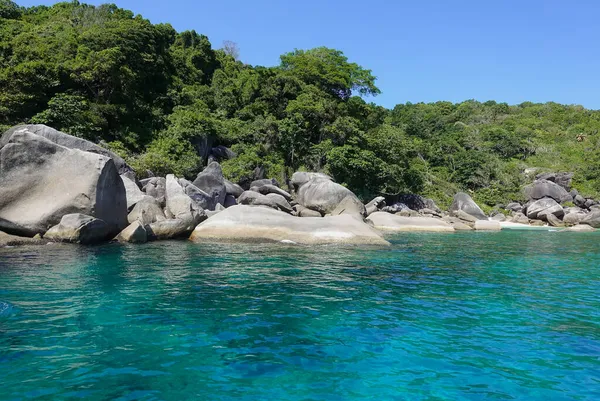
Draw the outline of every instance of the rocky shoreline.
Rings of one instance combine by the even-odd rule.
[[[117,155],[97,145],[42,125],[25,125],[12,128],[0,136],[0,246],[59,242],[93,244],[114,240],[133,243],[186,237],[193,241],[268,241],[307,244],[365,244],[386,245],[383,232],[452,232],[460,230],[499,230],[509,228],[547,225],[575,231],[592,231],[600,227],[600,204],[592,199],[587,199],[571,188],[572,173],[542,174],[522,190],[528,201],[500,206],[488,217],[467,193],[457,193],[448,211],[441,211],[433,201],[411,193],[399,196],[394,204],[386,205],[385,197],[377,197],[365,205],[349,190],[322,173],[295,172],[287,184],[288,192],[275,179],[258,179],[243,187],[224,178],[220,165],[214,160],[191,181],[172,175],[137,180],[133,170]]]

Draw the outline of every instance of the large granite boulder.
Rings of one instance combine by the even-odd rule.
[[[238,198],[244,191],[244,190],[240,185],[233,183],[230,181],[225,179],[224,181],[226,189],[226,193],[233,196],[234,198]]]
[[[208,241],[224,241],[222,240],[249,242],[293,242],[301,244],[354,244],[385,245],[389,244],[378,232],[367,224],[349,215],[343,215],[320,218],[300,218],[292,216],[283,212],[266,208],[255,208],[243,205],[239,205],[226,209],[197,226],[189,239],[197,242]]]
[[[348,196],[356,198],[356,196],[348,189],[339,184],[333,182],[328,179],[318,177],[314,177],[300,187],[298,191],[297,202],[306,207],[324,214],[331,213],[339,204],[342,200]]]
[[[291,213],[293,212],[293,208],[292,207],[289,203],[286,198],[281,195],[274,193],[269,193],[265,195],[263,195],[277,205],[278,209],[282,211],[287,213]]]
[[[420,195],[416,194],[408,193],[403,194],[391,195],[385,196],[387,197],[386,201],[390,204],[394,204],[399,203],[405,205],[412,210],[430,209],[436,211],[434,212],[440,213],[441,211],[432,199],[426,198]]]
[[[517,213],[514,213],[511,219],[512,222],[522,224],[529,224],[529,219],[527,216],[520,212],[515,212]]]
[[[264,185],[272,185],[277,187],[281,187],[276,179],[259,179],[251,182],[250,187],[250,188],[255,187],[260,187]]]
[[[407,231],[410,232],[454,232],[455,230],[452,225],[440,219],[427,217],[406,217],[395,214],[391,214],[386,212],[375,212],[367,217],[368,221],[372,222],[375,228],[386,231],[403,232]]]
[[[119,242],[138,243],[143,243],[147,242],[147,233],[145,228],[143,224],[138,221],[134,221],[120,233],[116,238]]]
[[[473,200],[468,194],[461,192],[455,195],[452,203],[449,209],[450,214],[456,214],[456,212],[460,210],[474,217],[479,220],[489,220],[485,214],[482,210]]]
[[[301,205],[297,204],[293,206],[293,207],[295,214],[299,217],[311,217],[318,218],[322,217],[321,213],[318,212],[307,208]]]
[[[13,127],[6,131],[0,139],[0,148],[2,148],[9,140],[13,133],[20,131],[25,131],[33,133],[47,139],[56,144],[71,149],[76,149],[105,156],[113,160],[113,162],[119,174],[124,174],[131,178],[135,177],[133,169],[118,155],[91,142],[81,138],[75,137],[54,129],[45,125],[33,125],[21,125]]]
[[[282,189],[274,185],[270,184],[263,184],[265,185],[251,187],[250,190],[253,191],[260,193],[264,195],[273,194],[277,194],[284,197],[288,202],[292,200],[292,196],[289,193]]]
[[[166,220],[164,213],[158,200],[150,196],[146,196],[136,204],[128,215],[128,222],[131,223],[137,221],[144,225],[150,224],[159,221]]]
[[[561,219],[564,215],[564,211],[561,205],[558,204],[554,199],[550,198],[543,198],[532,203],[527,207],[526,211],[528,219],[548,220],[544,217],[549,214],[552,214]]]
[[[158,200],[159,203],[164,206],[165,205],[166,179],[163,177],[151,177],[148,181],[142,188],[144,192],[148,195],[153,197]]]
[[[474,224],[474,229],[478,231],[500,231],[502,227],[499,221],[477,220]]]
[[[92,244],[101,242],[111,237],[111,231],[108,225],[102,220],[89,216],[78,213],[63,215],[59,224],[52,227],[44,234],[44,239],[61,242],[65,242],[81,244]]]
[[[185,193],[201,207],[205,210],[215,210],[218,203],[215,204],[215,200],[214,197],[196,187],[193,183],[185,179],[179,179],[178,181],[184,190]]]
[[[109,226],[109,231],[115,234],[121,231],[127,224],[127,205],[125,188],[112,159],[100,154],[64,147],[24,129],[14,130],[10,137],[2,136],[3,146],[0,150],[0,230],[13,234],[32,237],[38,233],[43,234],[51,227],[57,225],[65,214],[79,213],[95,217],[104,221]]]
[[[457,231],[470,231],[474,229],[470,226],[466,224],[461,220],[459,218],[451,216],[446,216],[442,218],[442,220],[448,223]]]
[[[543,180],[537,180],[523,188],[523,192],[526,197],[531,200],[538,200],[544,198],[553,198],[556,202],[561,203],[574,200],[573,199],[567,190],[554,182],[541,179]]]
[[[563,218],[563,222],[567,225],[571,226],[579,224],[586,216],[586,213],[571,212],[570,213],[566,213],[564,217]]]
[[[367,214],[365,205],[353,195],[349,195],[344,198],[336,207],[331,213],[332,216],[343,214],[349,214],[357,216],[361,218],[366,217]]]
[[[580,223],[583,224],[588,225],[594,228],[600,228],[600,210],[595,210],[586,215],[581,221]]]
[[[206,219],[206,215],[203,209],[192,200],[185,192],[173,174],[169,174],[166,178],[166,205],[165,212],[170,219],[178,219],[191,224],[197,224]]]
[[[122,180],[125,188],[126,193],[127,207],[130,211],[132,207],[144,197],[147,196],[140,189],[135,182],[125,175],[121,175]]]
[[[188,237],[197,225],[195,222],[189,220],[175,219],[168,219],[149,224],[144,227],[147,233],[147,237],[148,241],[163,240]],[[205,214],[203,218],[207,218]]]
[[[562,187],[567,191],[571,191],[571,185],[574,173],[570,172],[562,172],[556,173],[552,172],[550,173],[546,173],[538,174],[536,177],[537,180],[545,180],[553,182]]]
[[[227,192],[224,178],[221,166],[216,162],[212,162],[201,172],[197,176],[193,183],[196,187],[209,195],[212,199],[212,203],[208,208],[213,211],[217,203],[223,205],[224,203]]]
[[[303,185],[313,178],[321,178],[331,180],[331,178],[325,174],[321,173],[309,172],[294,172],[290,180],[290,181],[296,192]]]
[[[368,203],[365,206],[366,214],[369,215],[379,210],[384,207],[385,207],[386,204],[385,199],[383,196],[378,196],[373,199]]]
[[[274,209],[279,209],[274,199],[268,197],[257,192],[248,190],[250,191],[245,191],[238,197],[237,201],[240,205],[263,206],[268,207]]]

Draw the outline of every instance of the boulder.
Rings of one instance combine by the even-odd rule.
[[[147,234],[143,224],[138,221],[134,221],[120,233],[116,238],[119,242],[138,243],[143,243],[147,242]]]
[[[147,237],[149,241],[171,239],[188,237],[197,225],[193,222],[189,220],[185,221],[181,219],[167,219],[149,224],[144,227],[147,233]]]
[[[545,222],[540,220],[533,219],[529,221],[529,224],[532,226],[545,226]]]
[[[227,194],[225,198],[224,207],[226,208],[237,205],[237,201],[235,196],[231,194]]]
[[[221,166],[216,162],[212,162],[201,172],[197,176],[193,183],[196,187],[209,195],[212,199],[212,203],[208,209],[213,210],[217,203],[223,204],[225,199],[226,193],[225,179],[222,172]]]
[[[231,181],[225,179],[224,181],[227,194],[231,195],[235,198],[239,197],[244,191],[244,189],[240,186],[231,182]]]
[[[394,213],[394,214],[405,217],[421,217],[421,215],[419,212],[406,208],[407,209],[402,209],[401,211]],[[387,212],[384,207],[384,209],[382,209],[382,211]]]
[[[128,222],[133,223],[136,221],[140,222],[144,226],[158,221],[167,220],[157,199],[150,196],[146,196],[136,204],[128,215]]]
[[[186,194],[174,175],[170,174],[166,176],[166,190],[165,194],[166,200],[166,207],[165,211],[167,216],[172,219],[178,219],[190,224],[191,225],[196,225],[206,218],[206,215],[203,209],[199,206]]]
[[[293,206],[295,212],[298,217],[317,217],[319,218],[323,216],[318,212],[307,208],[301,205],[298,204]]]
[[[595,200],[591,199],[586,199],[585,204],[584,202],[584,207],[588,209],[589,209],[593,206],[597,204],[597,202]]]
[[[404,217],[396,214],[392,214],[384,212],[376,212],[368,216],[367,220],[373,223],[374,227],[380,230],[388,231],[401,232],[409,231],[410,232],[420,232],[424,231],[429,232],[453,232],[455,231],[452,225],[440,219],[425,217]]]
[[[531,200],[537,200],[545,198],[553,198],[557,203],[561,203],[573,200],[571,196],[567,190],[554,182],[541,179],[543,180],[537,180],[523,188],[523,192],[526,197]]]
[[[563,216],[563,221],[566,225],[571,226],[579,224],[586,216],[586,214],[584,213],[570,212],[571,213],[566,213],[564,217]]]
[[[585,224],[590,226],[594,228],[600,228],[600,210],[595,210],[597,211],[593,211],[588,214],[581,220],[580,224]]]
[[[562,207],[555,200],[551,198],[544,198],[534,202],[527,207],[527,217],[530,219],[540,219],[545,220],[545,215],[550,214],[554,214],[556,217],[561,218],[564,216],[564,211]]]
[[[505,209],[514,212],[522,212],[523,208],[523,207],[520,203],[516,202],[512,202],[507,205],[506,205]]]
[[[506,216],[504,214],[500,213],[493,215],[491,220],[501,222],[506,221]]]
[[[279,209],[277,205],[274,200],[266,196],[254,191],[244,191],[237,200],[238,204],[243,205],[259,206],[263,206],[275,209]]]
[[[101,242],[110,238],[111,230],[109,226],[102,220],[86,215],[78,213],[63,215],[59,224],[52,227],[44,234],[44,239],[61,242],[65,242],[81,244],[92,244]]]
[[[331,213],[332,216],[343,214],[349,214],[357,216],[361,218],[366,217],[366,209],[364,204],[353,195],[345,197],[336,207]]]
[[[313,178],[320,178],[328,180],[331,180],[331,177],[321,173],[309,172],[294,172],[290,180],[290,182],[297,192],[299,188]]]
[[[402,203],[397,202],[393,204],[388,206],[385,206],[380,210],[388,213],[392,213],[392,214],[401,212],[405,210],[412,210],[406,205]]]
[[[549,225],[556,227],[563,227],[566,225],[560,219],[553,214],[550,213],[545,215],[545,218]]]
[[[264,195],[273,194],[277,194],[283,197],[289,202],[292,200],[292,196],[289,193],[282,189],[274,185],[270,184],[264,184],[266,185],[258,186],[252,186],[249,190],[254,191],[260,193]]]
[[[269,193],[265,195],[265,196],[273,202],[278,208],[280,210],[287,213],[291,213],[293,212],[293,208],[292,207],[286,199],[286,198],[281,195],[274,193]]]
[[[347,196],[356,197],[350,190],[336,183],[327,179],[314,177],[300,187],[297,198],[298,203],[308,208],[319,212],[323,214],[331,213]]]
[[[276,187],[280,187],[280,186],[277,180],[273,179],[259,179],[251,182],[250,187],[250,188],[255,187],[261,187],[265,185],[272,185]]]
[[[222,145],[218,145],[220,146],[213,147],[210,152],[210,154],[216,158],[218,160],[228,160],[237,157],[237,154],[228,148]]]
[[[474,225],[474,229],[480,231],[500,231],[502,227],[499,221],[477,220]]]
[[[29,237],[25,237],[12,235],[0,231],[0,248],[6,247],[10,247],[26,245],[44,245],[48,243],[48,241],[42,239],[38,233],[34,238]]]
[[[0,150],[0,229],[10,234],[33,237],[37,233],[43,234],[51,227],[59,224],[63,215],[79,213],[95,217],[104,221],[114,235],[127,225],[127,205],[125,188],[112,159],[100,154],[67,148],[26,130],[16,130],[10,137],[2,136],[4,145]]]
[[[423,208],[418,211],[421,215],[428,216],[438,217],[442,217],[442,214],[439,212],[435,210],[427,208]]]
[[[201,190],[194,185],[190,181],[183,179],[177,180],[184,190],[185,194],[189,196],[197,205],[206,210],[215,210],[217,205],[220,205],[214,203],[214,198],[205,192]]]
[[[446,217],[441,218],[448,223],[457,231],[470,231],[474,229],[470,226],[464,223],[458,218],[450,216],[446,216]]]
[[[390,245],[387,241],[375,230],[367,224],[349,215],[340,215],[315,219],[295,217],[277,210],[266,208],[254,208],[244,205],[237,205],[229,208],[212,217],[196,227],[190,239],[197,242],[208,241],[217,241],[266,242],[272,241],[281,242],[293,242],[301,244],[347,244]]]
[[[162,177],[153,177],[144,185],[143,189],[147,195],[151,196],[158,200],[159,203],[164,206],[166,202],[165,194],[166,192],[166,179]]]
[[[134,181],[129,178],[125,175],[120,175],[122,180],[125,188],[126,194],[127,209],[129,210],[146,195],[140,189]]]
[[[451,215],[455,215],[460,210],[474,217],[479,220],[487,220],[487,217],[480,207],[478,206],[468,194],[460,192],[455,195],[452,204],[449,209]]]
[[[529,218],[522,213],[520,212],[516,212],[512,217],[512,222],[522,224],[529,224]]]
[[[573,203],[577,206],[581,208],[581,207],[585,207],[586,199],[582,196],[578,194],[573,199]]]
[[[470,224],[475,223],[478,219],[475,217],[467,213],[462,210],[458,210],[453,213],[455,218],[456,217],[462,221]]]
[[[570,227],[562,231],[571,232],[594,232],[597,230],[591,226],[584,224],[578,224],[580,225],[575,225],[577,226]]]
[[[405,194],[394,195],[388,196],[391,205],[392,204],[399,203],[405,205],[412,210],[430,209],[435,211],[439,214],[441,211],[432,199],[426,198],[420,195],[416,194],[409,193]]]
[[[379,210],[384,207],[385,207],[385,198],[382,196],[378,196],[365,205],[365,207],[367,215],[369,215],[374,212]]]
[[[39,125],[22,125],[13,127],[6,131],[0,139],[0,149],[8,143],[13,133],[18,132],[30,132],[42,137],[56,144],[69,149],[76,149],[104,156],[112,160],[117,170],[119,175],[126,174],[131,180],[135,178],[134,170],[118,155],[91,142],[81,138],[75,137],[54,129],[45,125],[37,124]]]
[[[536,177],[537,180],[545,180],[553,182],[562,187],[567,191],[571,191],[571,187],[572,179],[575,173],[565,172],[554,173],[546,173],[538,174]]]

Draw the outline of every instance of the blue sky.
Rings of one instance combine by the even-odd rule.
[[[370,100],[387,107],[406,102],[459,101],[468,99],[505,101],[513,105],[525,101],[577,104],[600,110],[600,54],[598,45],[600,37],[600,1],[513,0],[499,1],[440,1],[347,0],[343,1],[311,0],[296,1],[236,0],[199,1],[195,0],[112,0],[120,7],[130,9],[155,23],[169,22],[178,30],[193,29],[208,36],[217,49],[225,39],[238,43],[241,61],[257,65],[277,65],[281,54],[291,50],[325,46],[342,50],[350,60],[372,70],[383,93]],[[16,0],[21,5],[52,4],[56,1]],[[92,4],[100,4],[107,1],[88,0]]]

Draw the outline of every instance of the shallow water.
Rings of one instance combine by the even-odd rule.
[[[352,247],[305,247],[278,245],[200,245],[187,242],[160,242],[138,246],[110,245],[98,247],[50,246],[0,250],[0,400],[36,399],[137,400],[520,400],[600,400],[600,234],[591,233],[503,232],[499,233],[409,234],[394,236],[388,249]]]

